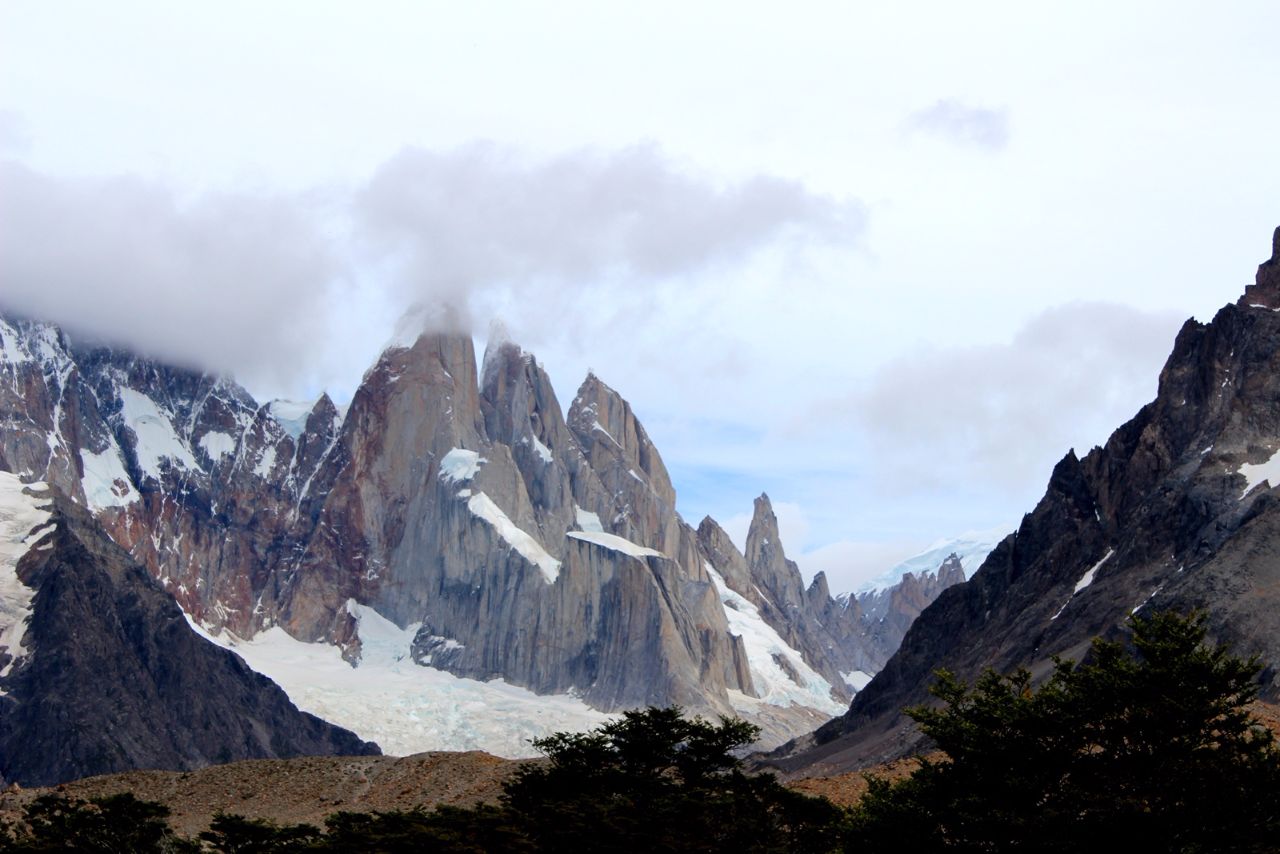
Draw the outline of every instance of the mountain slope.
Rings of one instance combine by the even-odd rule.
[[[1039,676],[1049,671],[1052,655],[1080,658],[1092,636],[1120,637],[1128,615],[1145,609],[1200,608],[1207,612],[1213,640],[1231,642],[1239,654],[1258,654],[1267,664],[1262,686],[1264,700],[1280,698],[1280,538],[1280,502],[1274,489],[1280,482],[1280,278],[1280,233],[1277,229],[1272,256],[1239,302],[1222,308],[1209,324],[1187,321],[1161,374],[1157,398],[1082,460],[1071,451],[1055,466],[1045,496],[1017,529],[996,548],[969,582],[945,590],[909,629],[899,650],[841,717],[780,751],[772,761],[788,771],[853,768],[909,752],[920,740],[899,710],[925,701],[933,670],[942,666],[969,680],[987,666],[1003,671],[1026,666]]]
[[[0,573],[7,604],[25,592],[25,607],[5,608],[0,616],[4,666],[0,673],[0,778],[32,786],[139,767],[185,769],[238,759],[328,754],[360,755],[377,753],[377,747],[294,708],[282,691],[235,656],[206,642],[192,631],[172,598],[100,530],[88,512],[43,485],[24,486],[12,474],[0,472],[0,534],[9,546]]]

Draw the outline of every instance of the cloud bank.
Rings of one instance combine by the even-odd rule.
[[[351,359],[347,338],[387,339],[395,316],[416,305],[447,308],[422,313],[473,331],[484,330],[493,311],[514,305],[520,314],[519,331],[537,343],[630,307],[643,309],[661,288],[696,286],[697,273],[748,263],[754,252],[782,243],[857,242],[866,220],[860,203],[813,193],[797,182],[765,174],[721,182],[675,162],[651,144],[616,150],[584,149],[539,159],[496,144],[478,143],[447,151],[407,148],[381,165],[366,183],[352,188],[325,187],[294,195],[245,192],[214,194],[187,200],[160,182],[129,176],[106,179],[51,177],[10,161],[0,164],[4,229],[0,230],[0,308],[56,321],[77,332],[112,340],[192,366],[233,373],[244,382],[279,389],[322,380],[338,352]]]
[[[55,320],[78,334],[126,344],[185,364],[270,382],[296,376],[303,371],[329,324],[327,295],[341,269],[305,202],[295,197],[242,194],[207,195],[187,204],[161,183],[128,176],[108,179],[49,177],[8,161],[0,164],[4,228],[0,230],[0,307],[38,318]]]

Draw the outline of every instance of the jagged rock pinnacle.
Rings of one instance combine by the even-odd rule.
[[[1271,257],[1259,265],[1256,275],[1255,284],[1246,287],[1245,293],[1237,303],[1244,307],[1263,307],[1273,309],[1280,309],[1280,226],[1273,233],[1273,245]]]

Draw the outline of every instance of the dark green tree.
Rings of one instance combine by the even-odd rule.
[[[281,826],[268,820],[247,818],[243,816],[218,812],[212,819],[209,830],[200,833],[198,837],[216,851],[228,854],[284,854],[288,852],[307,851],[321,839],[321,831],[314,826],[303,824]]]
[[[537,851],[522,829],[510,821],[510,816],[503,810],[490,805],[481,805],[468,809],[443,806],[429,812],[421,809],[378,813],[336,813],[326,821],[327,833],[321,845],[309,850],[341,852],[361,851],[394,854],[428,851],[444,854],[516,854]]]
[[[128,792],[86,801],[54,795],[43,795],[24,808],[23,827],[18,828],[7,850],[20,851],[138,852],[199,852],[199,846],[174,834],[165,820],[170,811],[164,805],[140,800]]]
[[[628,711],[618,720],[586,734],[559,734],[533,742],[546,756],[546,762],[526,764],[507,786],[503,802],[513,823],[523,828],[542,851],[828,851],[836,845],[841,812],[826,801],[803,796],[780,785],[772,775],[747,775],[733,752],[754,742],[759,728],[740,720],[722,718],[718,724],[683,716],[679,708]]]
[[[1026,670],[1003,676],[988,670],[971,689],[943,671],[932,691],[944,705],[907,710],[947,756],[945,761],[927,762],[910,778],[895,785],[875,781],[853,817],[851,842],[867,850],[1078,851],[1099,845],[1151,851],[1274,851],[1280,849],[1280,756],[1272,734],[1251,718],[1245,706],[1257,696],[1258,660],[1234,658],[1226,648],[1207,644],[1204,616],[1163,613],[1131,620],[1132,648],[1095,639],[1085,665],[1058,660],[1053,675],[1036,691]]]

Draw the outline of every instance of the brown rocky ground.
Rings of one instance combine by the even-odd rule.
[[[921,764],[915,757],[908,757],[863,770],[830,777],[815,777],[790,780],[785,782],[788,787],[807,795],[823,797],[842,807],[851,807],[857,804],[868,789],[867,775],[895,782],[910,776]],[[945,756],[941,752],[928,755],[930,759],[936,760]]]
[[[181,833],[191,835],[207,828],[212,816],[219,811],[284,823],[309,823],[322,827],[324,817],[338,811],[384,811],[450,805],[465,807],[498,800],[503,782],[520,763],[479,752],[433,752],[404,757],[309,757],[287,760],[248,760],[189,772],[138,771],[87,778],[56,787],[57,792],[83,799],[131,791],[139,799],[164,803],[172,810],[171,824]],[[0,794],[0,818],[16,816],[25,804],[51,789],[32,789]]]
[[[140,799],[165,803],[172,811],[171,824],[182,834],[193,835],[207,828],[212,816],[219,811],[284,823],[310,823],[321,827],[326,816],[339,811],[385,811],[449,805],[467,807],[484,802],[497,803],[504,782],[522,762],[476,752],[427,752],[407,757],[310,757],[288,760],[249,760],[188,772],[140,771],[86,778],[49,789],[0,791],[0,820],[17,817],[25,805],[44,792],[55,791],[80,799],[130,792]],[[823,797],[840,806],[855,806],[867,789],[866,774],[895,781],[909,776],[920,764],[916,758],[906,758],[843,775],[787,780],[787,786],[806,794]],[[1254,702],[1249,711],[1280,737],[1280,706]],[[927,757],[936,761],[946,755],[936,751]]]

